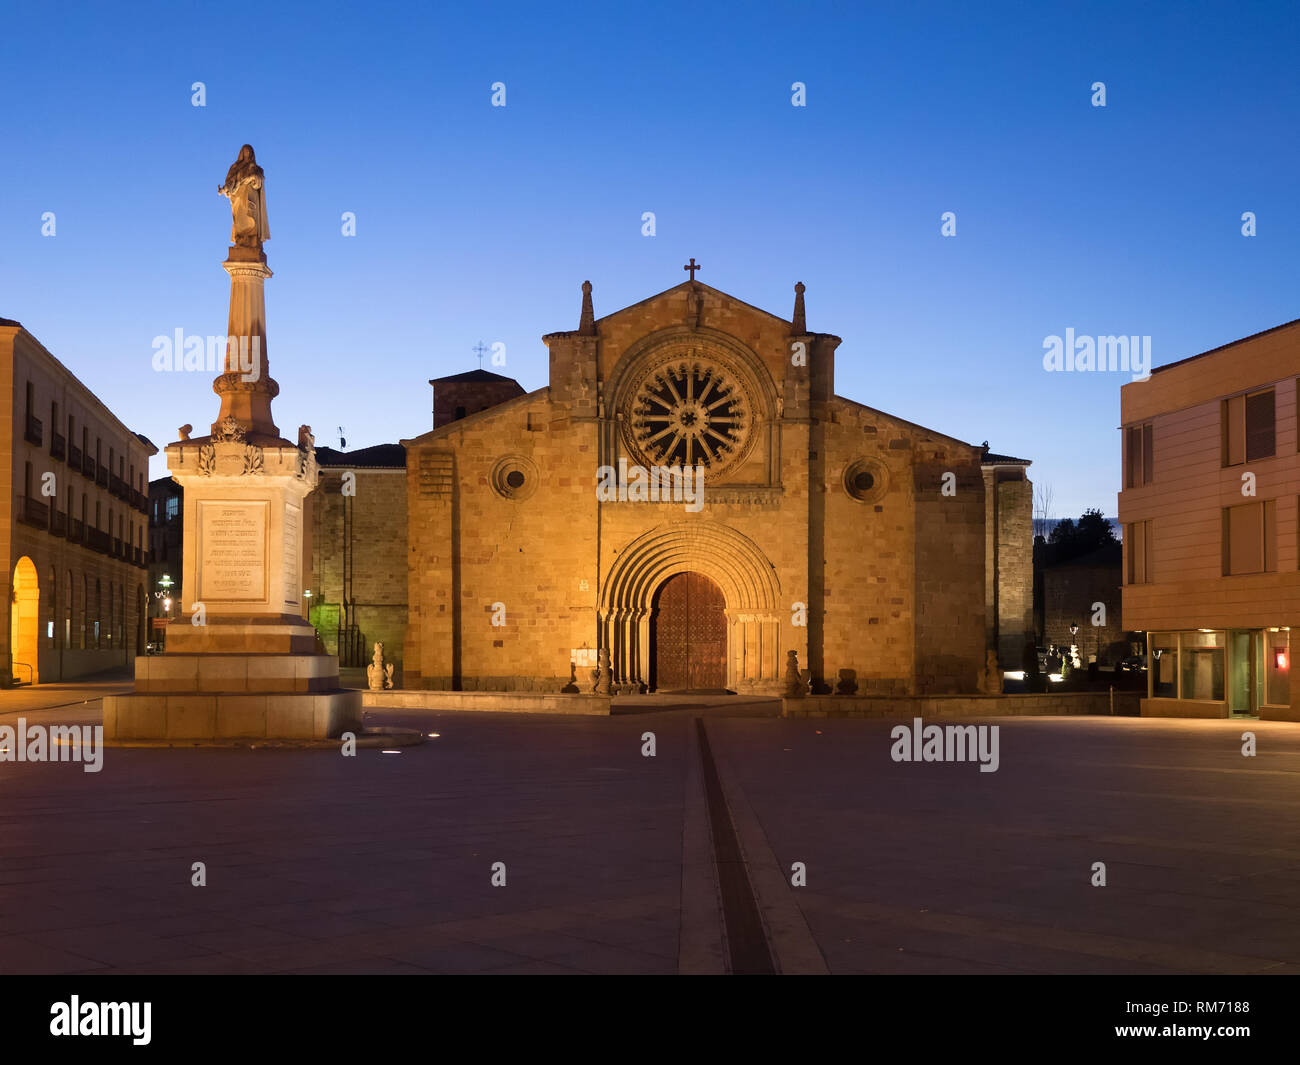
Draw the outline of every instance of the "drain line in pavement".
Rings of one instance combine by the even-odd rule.
[[[703,772],[703,779],[708,807],[730,964],[730,972],[737,975],[774,974],[775,970],[755,897],[737,835],[725,798],[721,781],[711,750],[703,719],[697,716],[696,721]]]

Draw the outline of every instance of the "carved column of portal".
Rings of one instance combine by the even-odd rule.
[[[631,641],[635,651],[635,659],[630,682],[637,686],[637,691],[648,690],[649,684],[650,641],[649,620],[649,611],[643,608],[633,609],[630,629]]]

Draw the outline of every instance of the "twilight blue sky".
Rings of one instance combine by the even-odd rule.
[[[1116,507],[1120,375],[1044,373],[1043,338],[1062,333],[1151,335],[1156,366],[1300,316],[1300,74],[1300,7],[1292,3],[1048,4],[271,4],[167,3],[4,6],[0,24],[0,316],[18,319],[131,426],[164,446],[181,423],[207,424],[218,408],[207,375],[153,373],[154,336],[225,332],[229,206],[215,191],[243,141],[252,142],[268,175],[268,345],[282,433],[310,422],[320,444],[362,446],[417,435],[430,427],[430,378],[475,367],[474,343],[506,343],[509,373],[530,390],[546,384],[545,332],[576,328],[582,280],[592,280],[598,316],[681,282],[688,256],[704,263],[699,279],[785,317],[795,280],[807,283],[808,328],[841,335],[836,386],[841,394],[970,441],[1035,460],[1030,476],[1053,487],[1056,516]],[[957,212],[957,237],[940,237],[941,212]],[[490,84],[506,82],[507,107],[490,107]],[[356,211],[358,236],[341,236],[341,212]],[[1240,235],[1242,212],[1257,213],[1258,237]],[[791,107],[792,82],[807,83],[807,108]],[[1091,83],[1106,82],[1107,107],[1091,107]],[[207,107],[190,106],[192,82],[207,84]],[[656,212],[657,236],[641,236],[641,212]],[[44,211],[56,213],[57,236],[40,235]]]

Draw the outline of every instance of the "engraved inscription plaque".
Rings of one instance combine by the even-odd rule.
[[[300,508],[289,504],[285,510],[284,521],[283,561],[284,575],[284,601],[293,607],[298,608],[301,551],[300,536]]]
[[[203,602],[265,601],[267,593],[267,530],[269,511],[268,502],[200,501],[198,505],[199,534],[198,539],[200,584],[199,597]]]

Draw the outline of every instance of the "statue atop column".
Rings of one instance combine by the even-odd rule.
[[[231,243],[239,247],[261,249],[262,243],[270,237],[267,219],[264,170],[257,164],[252,146],[245,143],[241,148],[237,159],[229,169],[224,183],[217,191],[230,200],[232,211],[232,224]]]

